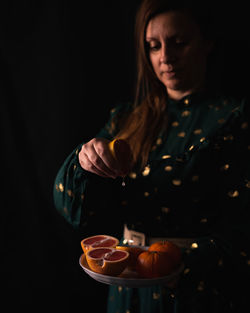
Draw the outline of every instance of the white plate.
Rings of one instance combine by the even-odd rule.
[[[180,274],[184,267],[183,263],[177,270],[169,275],[157,278],[148,279],[144,278],[140,278],[136,277],[136,273],[128,270],[126,269],[118,276],[110,276],[97,273],[92,271],[89,267],[86,261],[85,255],[83,254],[82,254],[79,260],[79,264],[88,275],[95,280],[102,283],[110,285],[115,285],[128,287],[135,288],[166,284]]]

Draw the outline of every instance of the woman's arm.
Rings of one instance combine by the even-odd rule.
[[[82,145],[79,145],[67,158],[59,170],[55,180],[53,193],[55,206],[61,215],[71,224],[76,227],[80,226],[81,222],[82,209],[84,205],[85,197],[85,193],[87,186],[89,178],[89,174],[83,170],[78,160],[79,151],[81,150]]]
[[[110,197],[111,189],[115,186],[114,178],[120,175],[119,166],[109,151],[108,144],[113,138],[117,132],[115,122],[116,115],[126,109],[127,105],[120,105],[111,111],[110,119],[103,129],[98,133],[96,137],[86,143],[78,145],[74,150],[67,158],[59,170],[55,180],[53,193],[55,206],[58,211],[65,217],[67,221],[75,227],[80,227],[85,224],[104,206],[105,202],[114,200],[114,194]]]

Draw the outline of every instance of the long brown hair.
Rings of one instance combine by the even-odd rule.
[[[129,143],[133,154],[134,164],[139,164],[142,169],[147,163],[149,153],[153,146],[160,131],[167,127],[167,116],[166,112],[167,94],[165,86],[159,81],[154,72],[151,64],[145,39],[146,28],[151,19],[158,14],[171,10],[179,10],[188,9],[196,20],[205,36],[208,36],[205,33],[208,28],[205,16],[200,14],[200,10],[196,4],[202,1],[190,1],[176,0],[172,1],[164,0],[144,0],[140,6],[136,16],[135,33],[136,59],[137,69],[137,73],[135,95],[135,99],[132,111],[123,122],[120,131],[116,137],[124,139]],[[198,10],[199,14],[196,14]]]

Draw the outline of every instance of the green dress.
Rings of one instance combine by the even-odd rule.
[[[249,293],[250,261],[250,152],[249,125],[250,109],[247,101],[206,92],[187,96],[179,101],[168,100],[167,106],[169,126],[167,130],[161,132],[152,147],[147,166],[142,170],[133,170],[126,179],[126,186],[122,187],[120,178],[115,180],[102,178],[83,170],[78,163],[78,153],[81,149],[82,143],[68,156],[58,173],[55,181],[54,196],[55,205],[59,212],[75,227],[82,229],[83,237],[101,233],[105,233],[122,237],[123,224],[126,223],[130,229],[142,232],[151,237],[173,237],[196,238],[189,248],[183,250],[184,269],[181,275],[177,288],[173,290],[158,286],[143,288],[110,287],[108,303],[108,313],[154,313],[158,312],[185,313],[249,312],[247,306]],[[121,113],[130,109],[130,104],[123,104],[112,110],[110,120],[97,136],[112,139],[117,131],[117,120]]]

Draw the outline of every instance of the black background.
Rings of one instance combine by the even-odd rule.
[[[93,311],[105,312],[107,287],[95,282],[84,274],[78,264],[78,259],[81,253],[80,240],[85,234],[72,229],[55,210],[52,197],[53,183],[58,170],[64,160],[77,144],[94,136],[107,118],[110,110],[118,101],[130,99],[133,94],[134,62],[133,22],[135,10],[139,1],[127,0],[90,2],[60,1],[22,1],[14,0],[0,3],[0,39],[1,83],[0,87],[1,191],[0,197],[1,235],[1,301],[9,306],[9,310],[16,305],[26,308],[38,307],[42,309],[54,308],[63,309],[85,308],[90,300]],[[247,7],[237,1],[237,5],[215,7],[222,31],[223,38],[217,70],[214,74],[221,81],[224,88],[240,96],[248,93],[249,53],[249,41]]]

